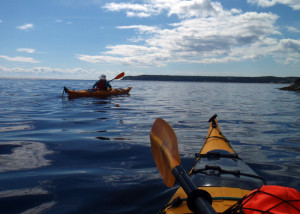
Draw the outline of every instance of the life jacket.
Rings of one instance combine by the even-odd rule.
[[[224,212],[226,214],[285,214],[300,214],[300,193],[295,189],[286,187],[270,185],[265,185],[251,192],[235,205]]]
[[[102,90],[106,90],[106,80],[99,80],[97,85],[97,89]]]

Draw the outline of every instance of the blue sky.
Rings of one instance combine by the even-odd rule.
[[[0,7],[0,77],[45,78],[97,79],[100,74],[105,73],[111,79],[122,71],[129,75],[156,74],[174,75],[237,76],[300,76],[300,0],[231,0],[221,1],[199,0],[126,0],[50,0],[46,1],[34,0],[10,0],[1,2]]]

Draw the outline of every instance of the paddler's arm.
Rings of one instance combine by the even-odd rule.
[[[96,86],[97,87],[98,82],[97,80],[93,86],[93,90]]]
[[[109,82],[106,82],[106,87],[108,90],[108,87],[110,91],[112,89],[112,87]]]

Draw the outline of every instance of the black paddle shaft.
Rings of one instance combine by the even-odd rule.
[[[172,172],[177,181],[184,190],[188,197],[187,202],[189,209],[195,213],[204,214],[216,214],[215,210],[211,207],[212,199],[209,193],[203,190],[198,189],[197,187],[191,180],[181,165],[180,165],[173,168]]]

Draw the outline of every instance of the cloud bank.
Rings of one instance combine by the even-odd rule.
[[[237,9],[225,10],[219,2],[212,2],[208,0],[191,0],[187,1],[173,0],[147,0],[140,4],[124,3],[117,3],[113,2],[105,5],[105,9],[112,12],[118,12],[125,11],[128,17],[134,17],[143,18],[153,16],[177,16],[178,22],[169,23],[167,27],[140,25],[118,26],[117,28],[121,30],[135,30],[136,35],[128,40],[132,44],[127,44],[111,45],[106,47],[107,51],[103,52],[98,55],[77,54],[76,56],[79,60],[93,63],[119,63],[125,65],[147,67],[153,66],[160,67],[172,63],[184,62],[185,63],[202,63],[206,64],[215,63],[223,63],[257,59],[261,57],[270,56],[274,57],[276,61],[283,63],[297,63],[300,59],[300,51],[299,44],[300,40],[279,40],[278,37],[281,33],[275,24],[279,17],[275,14],[271,13],[245,12]],[[290,1],[291,5],[295,6],[297,1]],[[262,1],[253,1],[252,3],[262,4]]]
[[[256,4],[262,7],[270,7],[274,6],[278,4],[282,4],[287,5],[295,10],[300,10],[300,1],[298,0],[246,0],[249,2],[247,3]]]
[[[55,77],[59,76],[61,77],[65,76],[67,78],[73,77],[75,75],[82,75],[91,74],[95,72],[94,70],[89,71],[85,69],[81,68],[77,68],[63,69],[59,68],[45,67],[40,66],[30,68],[18,67],[11,67],[11,68],[3,66],[0,65],[0,73],[5,74],[9,76],[11,76],[11,74],[17,75],[19,74],[37,76],[43,77],[44,76],[51,77]]]

